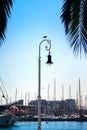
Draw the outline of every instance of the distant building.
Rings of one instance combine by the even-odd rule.
[[[75,113],[76,109],[76,104],[74,99],[66,99],[68,100],[59,101],[55,100],[57,101],[53,101],[41,100],[41,113],[44,115],[52,115],[50,116],[54,115],[57,116],[61,116],[65,114],[68,115]],[[34,114],[37,115],[38,111],[38,100],[34,100],[30,102],[29,105],[30,106],[32,106],[34,110]]]

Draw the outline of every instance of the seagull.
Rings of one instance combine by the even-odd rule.
[[[47,38],[47,36],[43,36],[43,38]]]

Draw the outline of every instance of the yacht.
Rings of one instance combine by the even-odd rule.
[[[14,124],[15,120],[14,121],[14,116],[11,114],[6,113],[2,113],[1,115],[0,113],[0,127],[10,126]]]

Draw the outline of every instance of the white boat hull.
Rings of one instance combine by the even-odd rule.
[[[11,116],[13,115],[0,115],[0,125],[1,127],[13,125],[14,121],[13,117]]]

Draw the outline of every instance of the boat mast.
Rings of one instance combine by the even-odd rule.
[[[5,87],[1,77],[0,76],[0,80],[2,84],[4,91],[3,91],[1,87],[1,91],[3,92],[3,95],[5,91],[6,94],[5,98],[7,105],[8,103],[8,97],[9,99],[8,94]]]
[[[79,116],[81,116],[81,90],[80,79],[79,80]]]
[[[6,102],[7,105],[8,103],[7,98],[6,98],[4,93],[0,85],[0,89],[2,93],[2,98],[4,98]]]
[[[69,117],[71,113],[71,86],[69,86]]]
[[[54,78],[54,114],[56,110],[56,82]]]
[[[62,101],[64,101],[64,86],[62,84]]]
[[[17,100],[17,89],[16,87],[15,99],[16,102]]]
[[[64,86],[62,84],[62,117],[64,114]]]
[[[48,93],[47,98],[48,96],[48,102],[49,100],[49,83],[48,86]]]
[[[56,101],[56,80],[54,78],[54,101]]]

